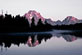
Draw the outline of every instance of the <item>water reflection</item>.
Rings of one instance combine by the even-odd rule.
[[[41,44],[41,42],[44,38],[45,42],[46,40],[52,37],[52,35],[50,34],[42,35],[38,34],[40,35],[33,35],[28,37],[27,43],[29,47],[33,47],[37,45]]]
[[[44,38],[45,42],[46,40],[51,38],[53,36],[50,34],[44,34],[46,35],[42,34],[44,35],[40,34],[36,34],[38,35],[32,35],[20,36],[21,35],[17,36],[19,35],[15,36],[9,35],[4,36],[0,36],[0,46],[4,46],[6,49],[6,47],[10,48],[12,44],[19,46],[21,45],[19,44],[26,44],[30,47],[33,47],[42,43],[41,42]]]
[[[27,43],[29,47],[33,47],[40,44],[39,43],[39,42],[37,38],[37,36],[36,34],[33,40],[31,36],[30,35],[27,41]],[[33,41],[34,41],[34,42],[33,43]]]
[[[82,53],[81,45],[82,47],[82,44],[80,44],[81,41],[74,42],[77,40],[81,39],[82,37],[81,32],[60,32],[62,33],[56,32],[58,33],[54,32],[43,32],[41,33],[4,33],[6,34],[1,33],[0,36],[0,46],[1,50],[0,54],[9,55],[22,55],[20,54],[25,55],[32,55],[36,54],[37,55],[42,55],[40,54],[45,55],[45,54],[49,55],[47,54],[51,55],[55,55],[56,54],[61,55],[61,54],[66,55],[70,55],[72,51],[74,53],[76,53],[74,55],[78,53],[81,53],[82,55],[81,51]],[[18,50],[18,52],[14,53],[16,52],[13,50]],[[69,49],[70,51],[71,52],[68,51]],[[60,53],[59,52],[60,50]]]
[[[21,35],[0,35],[0,46],[2,46],[6,48],[8,48],[6,47],[10,48],[12,44],[19,46],[18,47],[22,44],[26,44],[30,47],[34,47],[40,44],[41,44],[42,40],[46,41],[45,42],[49,39],[53,37],[55,37],[60,38],[60,37],[64,38],[64,40],[68,41],[66,42],[71,42],[77,40],[78,38],[82,38],[80,37],[78,37],[74,35],[66,34],[54,34],[54,35],[49,33],[47,34],[30,34],[19,36]],[[54,40],[55,40],[55,39],[54,38]]]

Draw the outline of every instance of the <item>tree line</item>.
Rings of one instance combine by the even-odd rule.
[[[26,17],[18,15],[15,16],[15,17],[10,14],[5,14],[5,16],[1,15],[0,16],[0,32],[28,32],[39,31],[37,32],[42,31],[46,31],[51,30],[51,25],[49,24],[45,21],[45,22],[44,24],[40,18],[38,22],[36,26],[34,22],[35,22],[34,16],[31,21],[32,21],[31,25],[30,27],[29,21]]]
[[[73,24],[69,25],[57,25],[53,26],[47,23],[45,20],[44,24],[40,18],[38,22],[36,26],[35,24],[35,21],[34,16],[31,21],[33,22],[30,24],[29,25],[29,20],[24,16],[16,15],[15,17],[10,14],[5,14],[5,17],[4,15],[0,15],[0,32],[35,32],[48,31],[55,29],[56,29],[60,30],[58,29],[63,30],[82,30],[82,23]],[[31,26],[30,27],[30,25],[31,25]]]
[[[64,25],[58,25],[54,26],[54,29],[63,30],[74,30],[72,31],[76,30],[80,30],[81,32],[82,28],[82,23],[76,23],[76,24]]]

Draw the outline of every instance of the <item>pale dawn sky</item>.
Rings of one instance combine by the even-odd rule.
[[[79,19],[82,19],[82,0],[0,0],[0,13],[1,15],[1,10],[5,11],[3,12],[6,13],[6,9],[7,10],[9,14],[16,15],[20,14],[21,16],[28,12],[30,10],[36,10],[36,11],[41,13],[41,15],[45,18],[51,18],[51,19],[56,21],[57,20],[61,20],[65,19],[65,17],[69,16],[73,16]]]

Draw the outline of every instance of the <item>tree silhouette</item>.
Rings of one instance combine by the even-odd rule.
[[[31,27],[35,27],[35,20],[33,16],[32,20]]]
[[[31,26],[30,32],[31,31],[35,31],[35,26],[36,28],[35,23],[35,21],[34,16],[31,21],[32,21]]]
[[[44,25],[41,19],[40,18],[37,24],[38,31],[44,31],[45,27],[44,28],[45,23]]]
[[[0,15],[0,32],[32,32],[39,31],[37,32],[44,31],[49,31],[55,29],[69,30],[82,30],[82,23],[78,23],[70,25],[57,25],[53,26],[46,22],[47,21],[43,22],[40,18],[38,21],[37,25],[34,23],[36,22],[34,16],[31,21],[32,21],[31,25],[30,27],[29,21],[26,17],[18,15],[15,16],[15,17],[10,14],[6,14],[4,15]]]

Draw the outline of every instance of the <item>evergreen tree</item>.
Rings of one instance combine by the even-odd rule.
[[[35,27],[35,21],[33,16],[32,20],[31,27]]]
[[[44,24],[43,24],[41,19],[39,19],[37,26],[38,31],[43,31],[44,28],[45,30]]]
[[[35,21],[34,16],[31,21],[32,21],[31,26],[31,27],[30,31],[34,31],[35,29]]]

